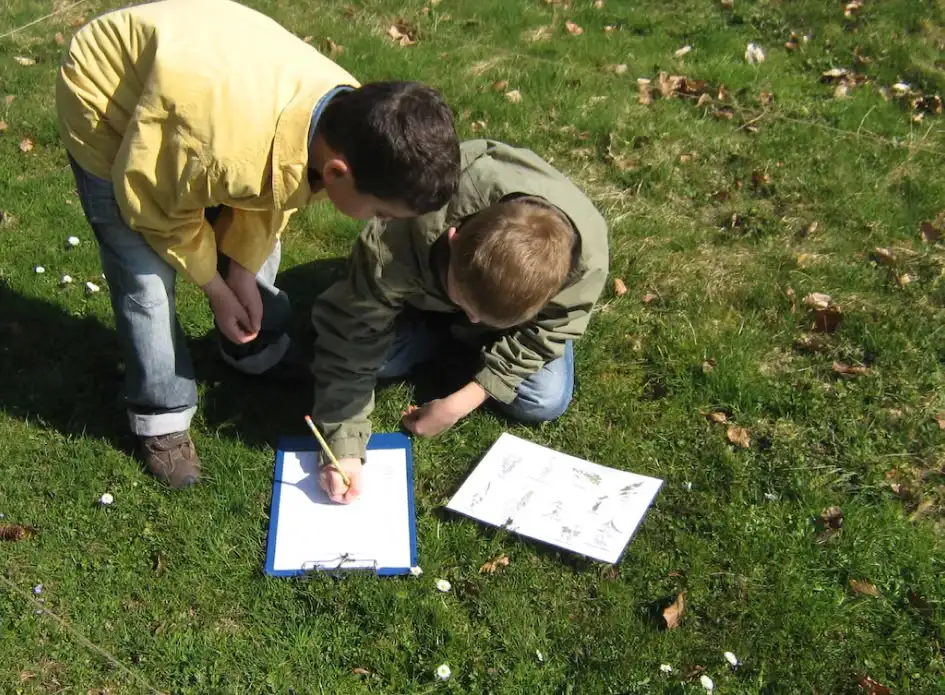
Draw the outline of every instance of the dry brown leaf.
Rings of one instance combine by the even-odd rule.
[[[831,306],[825,309],[819,309],[815,311],[815,320],[812,329],[818,332],[827,333],[835,332],[842,320],[842,313],[838,306]]]
[[[729,92],[727,88],[724,84],[720,84],[717,93],[717,100],[722,101],[726,101],[729,97]]]
[[[734,0],[720,0],[720,4],[723,9],[732,9],[734,5]]]
[[[21,56],[15,56],[14,59],[18,64],[25,67],[35,65],[36,61],[32,58]]]
[[[612,25],[607,25],[603,28],[604,33],[612,33],[616,31],[616,26]]]
[[[822,351],[826,348],[826,343],[822,337],[814,334],[807,333],[802,335],[795,341],[793,345],[795,349],[804,352],[814,353]]]
[[[657,299],[658,299],[658,295],[654,293],[649,293],[649,292],[644,295],[642,300],[644,304],[648,304],[652,302]]]
[[[483,120],[478,120],[471,123],[470,127],[473,132],[480,132],[486,129],[487,123]]]
[[[832,365],[832,368],[834,372],[841,375],[858,376],[864,376],[869,374],[868,368],[864,366],[850,365],[834,361]]]
[[[618,565],[610,564],[602,567],[600,571],[600,578],[604,581],[614,581],[618,579],[620,575],[620,570]]]
[[[595,9],[602,9],[604,6],[604,0],[594,0],[594,1],[593,5]]]
[[[479,574],[494,574],[497,570],[510,564],[510,560],[507,555],[504,554],[484,563],[479,569]]]
[[[879,264],[889,267],[893,267],[896,265],[897,261],[892,250],[888,248],[876,247],[872,255],[872,259]]]
[[[803,302],[805,305],[816,310],[821,310],[826,309],[833,304],[832,298],[828,294],[816,292],[815,293],[811,293],[804,297]]]
[[[615,295],[619,297],[625,295],[628,291],[626,286],[623,280],[619,278],[614,278],[614,291]]]
[[[628,70],[628,66],[625,64],[616,64],[611,68],[616,75],[621,75],[625,74]]]
[[[922,238],[924,242],[933,243],[943,240],[943,230],[936,227],[932,222],[923,222],[921,228]]]
[[[74,28],[78,28],[85,24],[86,20],[85,15],[81,15],[69,24]]]
[[[691,163],[695,158],[695,153],[682,153],[679,158],[680,163],[685,164]]]
[[[24,153],[28,153],[34,149],[34,145],[33,141],[29,138],[24,138],[19,145],[20,150]]]
[[[816,525],[819,530],[818,543],[825,543],[839,534],[842,528],[844,518],[841,508],[837,506],[826,507],[816,521]]]
[[[742,448],[750,448],[750,438],[748,429],[733,425],[727,429],[727,440],[731,443]]]
[[[64,45],[66,40],[62,33],[58,32],[54,35],[54,39],[57,45]]]
[[[663,610],[662,615],[666,625],[666,629],[674,629],[678,626],[679,622],[685,613],[686,607],[686,591],[679,593],[675,601]]]
[[[674,51],[674,57],[679,58],[683,57],[689,53],[692,49],[691,45],[686,45]]]
[[[4,104],[8,107],[15,101],[16,97],[15,95],[8,95],[4,97]]]
[[[387,31],[387,35],[394,41],[403,47],[417,44],[417,32],[415,28],[403,21],[400,21],[390,26]]]
[[[717,365],[717,361],[713,358],[709,358],[704,360],[702,364],[702,369],[703,373],[708,373],[714,370]]]
[[[714,110],[712,116],[720,120],[733,120],[735,114],[734,110],[730,107],[726,106],[722,106]]]
[[[703,93],[699,98],[697,102],[697,107],[703,107],[707,105],[712,105],[712,97],[707,93]]]
[[[907,273],[901,275],[896,278],[897,282],[900,286],[904,286],[909,284],[913,281],[913,277]]]
[[[27,540],[36,536],[38,532],[35,528],[25,526],[17,524],[4,523],[0,523],[0,541],[14,541]]]
[[[857,682],[860,687],[865,691],[867,695],[891,695],[891,692],[889,688],[877,682],[868,676],[866,674],[858,677]]]
[[[859,11],[863,6],[862,0],[851,0],[844,5],[844,16],[848,18],[853,18]]]
[[[708,414],[708,418],[714,423],[719,424],[728,424],[728,419],[727,414],[721,411],[715,411]]]
[[[312,44],[313,40],[314,37],[309,35],[302,38],[303,42],[307,44]]]
[[[510,91],[505,94],[506,99],[511,103],[516,104],[522,102],[522,96],[519,90],[515,89]]]
[[[795,51],[799,49],[800,44],[798,35],[792,31],[788,40],[784,43],[785,48],[789,51]]]
[[[6,122],[2,120],[0,120],[0,132],[7,130],[8,126]]]
[[[366,676],[371,675],[371,671],[362,667],[356,667],[351,670],[352,674]]]
[[[638,95],[639,93],[638,100],[641,105],[648,105],[652,103],[651,82],[648,78],[637,78]]]
[[[658,88],[661,94],[665,98],[669,98],[676,92],[683,83],[684,77],[676,75],[669,75],[664,72],[660,72],[658,76]]]
[[[582,35],[584,32],[583,28],[576,24],[575,22],[568,20],[565,24],[566,29],[571,35],[578,36]]]
[[[343,45],[337,44],[329,37],[327,37],[326,42],[328,49],[329,56],[333,58],[339,56],[343,54],[345,49]]]
[[[945,430],[945,412],[941,412],[936,415],[935,418],[936,421],[940,430]]]
[[[876,597],[880,596],[881,594],[878,588],[873,584],[863,580],[850,579],[849,583],[851,590],[856,593]]]

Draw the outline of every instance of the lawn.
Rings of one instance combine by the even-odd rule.
[[[702,693],[701,675],[711,676],[717,693],[917,694],[945,692],[945,542],[945,124],[936,96],[945,94],[945,4],[942,0],[760,1],[507,0],[248,2],[327,52],[363,81],[407,77],[439,87],[455,109],[461,137],[489,137],[532,148],[577,180],[609,219],[613,274],[586,337],[576,345],[578,380],[574,404],[562,420],[537,428],[520,427],[483,410],[436,440],[414,441],[420,578],[271,579],[263,573],[275,440],[303,432],[310,393],[234,375],[216,360],[211,315],[198,290],[181,281],[178,308],[191,339],[203,400],[193,429],[207,481],[183,493],[161,488],[136,462],[116,398],[122,374],[107,292],[87,293],[85,282],[102,285],[96,247],[79,205],[55,124],[53,82],[62,47],[81,20],[121,3],[90,0],[13,34],[8,32],[69,3],[0,0],[0,325],[0,522],[36,527],[35,537],[0,544],[0,693]],[[666,482],[618,566],[603,566],[450,515],[442,507],[503,430],[612,467],[663,478]],[[336,275],[359,226],[323,206],[298,214],[287,233],[282,281],[296,302],[298,337],[305,340],[310,299]],[[413,387],[397,384],[379,394],[376,428],[394,432]],[[671,630],[659,611],[684,591],[688,608]],[[479,573],[481,564],[504,553],[511,563],[493,574]],[[753,65],[744,57],[751,41],[766,57]],[[438,682],[434,670],[445,662],[453,677]],[[435,591],[437,577],[452,581],[451,593]],[[730,669],[725,650],[743,662]]]

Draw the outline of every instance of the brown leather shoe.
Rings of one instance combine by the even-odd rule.
[[[185,488],[200,481],[200,462],[188,431],[183,431],[158,436],[146,437],[139,437],[143,459],[147,470],[159,480],[172,488]]]

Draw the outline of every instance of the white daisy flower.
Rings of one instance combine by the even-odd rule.
[[[449,592],[451,589],[451,583],[444,579],[437,579],[435,584],[437,589],[441,592]]]
[[[669,674],[673,672],[673,667],[669,664],[664,664],[666,663],[660,665],[660,671],[665,674]]]
[[[80,238],[73,236],[69,236],[67,239],[67,243],[69,247],[77,247],[80,243]]]
[[[63,275],[60,281],[61,284],[64,285],[70,284],[73,282],[73,278],[71,276],[67,275]]]
[[[107,506],[113,504],[114,498],[112,494],[108,493],[104,493],[99,499],[99,503],[104,506]]]
[[[37,274],[41,274],[45,273],[45,269],[42,265],[38,265],[34,267],[34,272]]]
[[[440,680],[444,681],[449,679],[451,676],[451,671],[450,667],[446,664],[441,664],[436,670],[436,677]]]
[[[415,577],[419,577],[423,575],[423,570],[418,566],[412,566],[409,571],[411,576]]]
[[[726,651],[723,655],[726,660],[733,668],[737,667],[740,663],[737,657],[731,651]]]
[[[90,282],[86,282],[85,285],[86,291],[91,294],[96,293],[100,291],[100,287],[94,283]]]
[[[712,693],[714,689],[714,684],[711,678],[706,675],[702,675],[700,678],[700,682],[703,687],[708,693]]]

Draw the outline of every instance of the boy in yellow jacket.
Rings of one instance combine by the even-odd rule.
[[[356,219],[410,217],[440,208],[457,188],[459,148],[450,111],[435,91],[417,84],[398,82],[360,85],[350,74],[267,17],[229,0],[163,0],[101,15],[82,28],[72,40],[57,79],[59,126],[72,164],[83,209],[97,239],[126,363],[123,399],[148,471],[172,487],[185,487],[200,479],[199,461],[188,431],[198,401],[192,367],[175,307],[175,276],[181,272],[206,292],[220,333],[224,360],[244,372],[261,375],[279,369],[293,346],[284,331],[289,315],[287,296],[273,285],[280,260],[280,235],[293,211],[326,196],[343,213]]]

